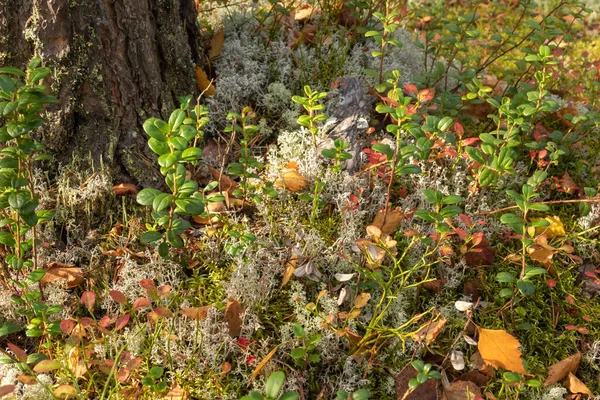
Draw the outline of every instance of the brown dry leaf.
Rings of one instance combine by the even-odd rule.
[[[475,383],[468,381],[457,381],[450,383],[450,386],[446,389],[444,389],[442,400],[473,400],[481,398],[482,396],[481,390],[479,388]]]
[[[309,181],[305,178],[298,172],[297,168],[290,168],[290,163],[283,171],[281,177],[275,180],[275,185],[281,188],[284,188],[292,192],[299,192],[305,188],[308,185]]]
[[[573,373],[569,373],[567,383],[566,381],[566,386],[571,393],[583,394],[589,396],[593,397],[594,395],[588,387],[576,377]]]
[[[249,380],[249,383],[253,381],[268,362],[275,354],[279,346],[278,344],[276,347],[274,347],[256,367],[254,371],[253,371]]]
[[[389,210],[386,214],[384,210],[380,210],[376,215],[371,225],[378,227],[382,233],[386,234],[390,234],[394,232],[397,228],[404,218],[404,214],[401,209],[397,208],[398,209]]]
[[[224,320],[227,324],[229,329],[229,333],[231,337],[236,337],[240,335],[242,327],[242,314],[244,313],[244,309],[241,305],[240,302],[235,299],[231,297],[227,299],[226,309],[224,316]]]
[[[237,189],[239,185],[223,172],[221,175],[220,171],[212,167],[209,167],[209,170],[214,179],[219,183],[219,190],[222,192],[226,192],[231,197],[232,192]]]
[[[83,271],[75,266],[58,262],[53,262],[44,266],[46,273],[39,283],[44,284],[48,284],[60,279],[66,280],[67,284],[67,288],[71,289],[83,283],[84,279]]]
[[[474,246],[473,249],[465,254],[465,261],[467,265],[475,267],[480,266],[488,266],[493,265],[494,261],[495,252],[486,236],[482,236],[481,242]]]
[[[556,277],[556,271],[552,267],[551,262],[552,256],[556,253],[556,249],[549,245],[548,246],[547,240],[545,235],[540,235],[535,238],[535,244],[527,248],[529,254],[531,259],[539,262],[543,264],[549,271],[552,275]]]
[[[163,400],[184,400],[188,398],[188,392],[182,388],[181,387],[178,382],[175,382],[172,389],[163,397]]]
[[[479,351],[477,351],[471,355],[470,360],[477,368],[478,370],[479,371],[489,377],[493,376],[494,374],[494,369],[492,366],[485,364],[485,363]]]
[[[195,320],[202,320],[206,318],[207,318],[208,312],[213,306],[211,305],[207,305],[209,306],[184,308],[180,309],[179,313],[188,317]]]
[[[216,90],[209,79],[207,75],[201,67],[197,66],[196,65],[195,70],[196,80],[198,88],[207,96],[212,96],[215,94]]]
[[[217,31],[211,39],[209,55],[209,60],[213,61],[221,56],[222,51],[225,38],[224,28],[222,28],[218,31]]]
[[[73,347],[69,352],[68,357],[68,361],[71,371],[76,378],[80,378],[84,376],[87,371],[87,367],[81,357],[79,347]]]
[[[443,315],[440,315],[438,319],[434,321],[431,321],[423,325],[418,331],[413,334],[413,339],[418,342],[424,342],[425,344],[429,344],[433,342],[442,331],[447,321]]]
[[[550,223],[550,225],[546,227],[536,227],[536,234],[545,234],[548,239],[553,238],[557,236],[565,236],[566,234],[564,226],[562,222],[558,216],[548,216],[542,219]],[[541,219],[533,219],[535,220],[539,220]]]
[[[314,43],[314,40],[317,32],[317,28],[314,25],[306,23],[301,30],[295,29],[293,31],[293,38],[291,46],[292,48],[296,48],[301,44],[310,44]]]
[[[285,269],[280,288],[281,288],[287,284],[293,275],[295,270],[296,270],[296,266],[298,259],[298,255],[296,254],[292,254],[287,260],[285,264]]]
[[[29,375],[23,374],[21,375],[17,375],[17,380],[18,380],[25,385],[34,385],[38,383],[36,377]]]
[[[576,371],[579,365],[581,358],[581,353],[577,351],[577,353],[554,364],[548,367],[548,376],[544,382],[544,386],[548,386],[557,383],[565,378],[568,374]]]
[[[503,330],[494,330],[478,328],[479,336],[478,349],[485,363],[496,368],[502,368],[509,371],[529,375],[525,369],[521,357],[521,352],[518,348],[522,346],[517,339]]]
[[[137,194],[138,192],[136,185],[129,183],[122,183],[112,187],[112,190],[115,195],[119,196],[124,195],[128,195]]]
[[[307,4],[303,4],[298,7],[295,11],[294,15],[294,19],[301,22],[308,19],[317,14],[317,10],[312,7],[311,5]]]
[[[416,378],[418,372],[408,364],[408,365],[401,370],[395,377],[395,383],[396,399],[409,400],[439,400],[441,396],[439,385],[439,381],[434,379],[428,379],[425,383],[418,386],[408,394],[409,388],[409,383],[411,379]]]

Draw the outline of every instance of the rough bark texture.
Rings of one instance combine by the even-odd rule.
[[[160,181],[154,158],[146,145],[146,136],[141,127],[144,120],[152,116],[166,118],[178,104],[177,97],[186,94],[198,94],[194,73],[200,50],[194,0],[0,0],[0,65],[12,65],[22,67],[34,56],[42,57],[44,65],[54,68],[55,72],[48,82],[61,103],[49,112],[49,123],[43,140],[61,164],[66,164],[76,157],[98,167],[101,161],[112,169],[121,180],[126,176],[143,186],[157,186]]]

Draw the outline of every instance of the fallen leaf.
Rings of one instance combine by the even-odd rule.
[[[80,378],[84,376],[87,371],[87,368],[84,361],[82,360],[79,348],[74,346],[69,352],[67,360],[71,371],[76,378]]]
[[[258,375],[260,372],[268,362],[275,354],[278,349],[279,345],[277,345],[266,355],[256,367],[254,371],[253,371],[251,375],[248,383],[252,382]]]
[[[292,192],[299,192],[305,188],[308,185],[309,181],[305,178],[298,172],[297,168],[292,168],[288,167],[283,170],[281,177],[275,180],[275,185],[281,188],[284,188]]]
[[[544,220],[551,224],[547,227],[541,226],[535,228],[536,234],[545,234],[548,239],[553,238],[557,236],[565,236],[566,234],[564,226],[562,222],[558,216],[548,216],[541,219],[533,219],[536,220]]]
[[[418,331],[413,334],[413,340],[420,342],[424,342],[425,344],[429,344],[433,342],[442,331],[447,321],[443,315],[440,315],[438,319],[434,321],[431,321],[423,325]]]
[[[80,397],[79,396],[80,392],[74,387],[70,385],[64,384],[59,386],[55,389],[54,390],[53,395],[61,399],[72,398]]]
[[[357,308],[363,308],[367,304],[371,297],[372,296],[368,293],[364,292],[357,295],[354,301],[354,307]]]
[[[464,381],[469,381],[475,383],[478,387],[482,387],[483,386],[489,381],[490,377],[478,371],[474,370],[466,372],[459,377],[459,380]]]
[[[442,400],[473,400],[481,398],[482,396],[481,390],[479,388],[475,383],[468,381],[457,381],[450,383],[450,386],[446,389],[444,389]]]
[[[122,183],[112,187],[112,190],[114,194],[118,196],[129,195],[137,194],[138,192],[136,185],[129,183]]]
[[[221,56],[222,51],[225,38],[225,32],[223,27],[218,31],[217,31],[211,39],[210,46],[209,57],[210,61],[214,61]]]
[[[207,305],[209,306],[184,308],[180,309],[179,313],[188,317],[195,320],[202,320],[208,317],[208,311],[214,306],[210,305]]]
[[[82,270],[72,265],[56,262],[52,262],[44,266],[46,273],[39,283],[45,285],[60,279],[66,280],[67,286],[69,289],[79,286],[84,280],[84,275]]]
[[[224,173],[220,173],[220,171],[212,167],[208,167],[214,180],[218,182],[219,186],[218,187],[220,192],[227,192],[227,194],[231,196],[232,192],[236,190],[239,186],[237,182],[233,181],[229,176]]]
[[[284,287],[289,281],[294,274],[296,267],[298,256],[297,254],[292,254],[286,261],[285,265],[285,269],[280,288]]]
[[[390,234],[394,232],[397,228],[404,218],[404,214],[402,210],[398,208],[392,210],[388,210],[387,213],[383,210],[380,210],[376,215],[371,225],[378,227],[382,233],[386,234]]]
[[[548,386],[557,383],[565,378],[568,374],[576,371],[579,365],[581,358],[581,353],[577,351],[577,353],[558,362],[548,367],[548,376],[544,382],[544,386]]]
[[[486,364],[496,368],[502,368],[509,371],[529,375],[525,369],[521,357],[521,352],[518,348],[522,346],[517,339],[503,330],[494,330],[478,328],[479,334],[478,349],[483,360]]]
[[[451,354],[450,355],[450,361],[454,369],[458,371],[462,371],[465,367],[464,353],[461,351],[456,350],[452,350]]]
[[[396,399],[409,400],[437,400],[441,398],[441,393],[439,393],[439,381],[433,379],[429,379],[424,383],[416,387],[410,394],[406,395],[406,394],[409,389],[409,381],[417,376],[418,372],[408,364],[395,376],[395,383]]]
[[[175,382],[172,389],[163,397],[163,400],[184,400],[188,398],[188,392],[182,388],[181,387],[178,382]]]
[[[209,79],[207,75],[204,71],[200,66],[196,66],[195,68],[196,82],[199,89],[207,96],[212,96],[215,94],[216,90]]]
[[[588,387],[576,377],[573,373],[569,373],[567,383],[566,381],[566,386],[571,393],[578,394],[582,394],[587,395],[593,397],[594,395]]]
[[[244,309],[241,305],[239,301],[231,297],[227,299],[226,309],[224,315],[224,321],[228,324],[229,333],[231,337],[236,337],[240,335],[242,327],[242,314],[244,313]]]
[[[295,10],[294,15],[294,19],[301,22],[310,18],[316,15],[316,9],[315,9],[309,4],[302,4]]]
[[[17,360],[21,362],[25,362],[27,360],[28,356],[26,352],[18,346],[12,343],[8,343],[7,346],[10,350],[15,356]]]
[[[25,385],[34,385],[38,384],[38,382],[35,376],[30,375],[26,374],[20,374],[22,375],[17,375],[17,380]]]
[[[0,398],[5,396],[13,392],[16,388],[16,386],[11,384],[7,385],[0,386]]]
[[[469,359],[477,368],[478,370],[479,371],[486,375],[490,377],[494,375],[494,369],[492,366],[485,363],[479,351],[474,352]],[[475,344],[478,345],[478,343]]]

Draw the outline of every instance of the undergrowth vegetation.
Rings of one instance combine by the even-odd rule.
[[[52,165],[41,134],[47,105],[56,101],[44,84],[51,71],[35,58],[24,71],[8,66],[0,67],[0,353],[0,398],[197,399],[579,399],[600,395],[600,221],[599,58],[585,48],[595,43],[594,10],[577,1],[356,1],[232,1],[197,1],[198,22],[206,36],[206,65],[195,66],[200,98],[180,93],[180,107],[165,115],[147,119],[142,126],[164,181],[151,189],[114,181],[103,165],[82,173],[75,159],[56,180],[46,173]]]

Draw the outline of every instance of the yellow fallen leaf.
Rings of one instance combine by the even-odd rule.
[[[284,188],[292,192],[298,192],[304,189],[308,185],[309,181],[298,172],[298,168],[295,162],[290,162],[283,171],[281,177],[275,180],[275,185],[279,187]]]
[[[579,365],[581,358],[581,353],[577,351],[577,353],[554,364],[548,367],[548,375],[544,383],[544,386],[549,386],[559,382],[565,378],[568,374],[576,371]]]
[[[281,288],[287,284],[293,275],[296,268],[297,261],[298,259],[298,255],[296,254],[292,254],[286,262],[285,264],[286,268],[283,275],[282,282],[280,288]]]
[[[503,330],[494,330],[478,328],[479,334],[478,349],[482,358],[486,364],[496,368],[502,368],[509,371],[529,375],[525,369],[521,357],[521,352],[518,348],[522,346],[517,339]]]
[[[212,96],[215,94],[216,90],[209,79],[207,75],[201,67],[197,66],[196,65],[195,70],[196,80],[198,88],[207,96]]]
[[[562,222],[558,216],[548,216],[539,220],[544,220],[550,223],[550,225],[546,227],[536,227],[536,234],[545,234],[548,239],[553,238],[557,236],[565,236],[566,234],[564,226]]]
[[[582,394],[593,397],[594,395],[588,387],[576,377],[573,373],[569,373],[567,383],[566,385],[570,392],[576,394]]]

